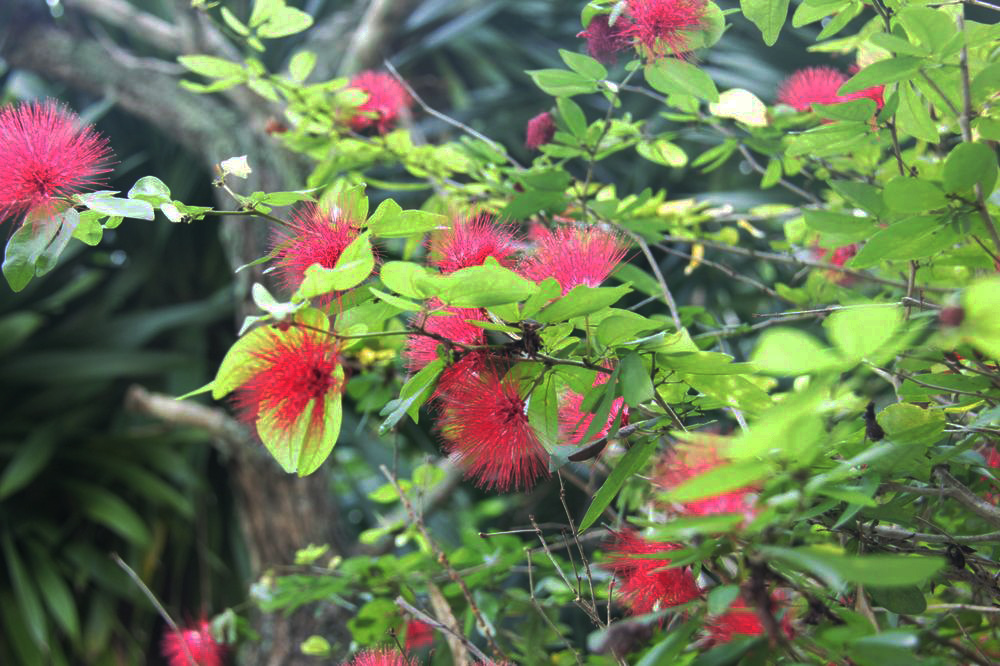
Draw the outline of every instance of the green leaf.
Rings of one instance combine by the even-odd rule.
[[[709,592],[707,600],[707,606],[709,614],[714,615],[720,615],[726,611],[729,607],[740,595],[739,586],[731,584],[717,586]]]
[[[840,87],[836,94],[843,96],[875,86],[894,82],[906,79],[917,73],[926,62],[924,59],[911,56],[899,56],[875,62],[859,71]]]
[[[684,376],[684,382],[696,390],[716,400],[722,405],[734,407],[744,411],[750,415],[755,415],[772,406],[773,402],[767,393],[751,381],[739,375],[723,375],[689,374]]]
[[[675,144],[665,139],[657,139],[650,142],[643,141],[637,144],[636,149],[640,156],[652,162],[676,168],[684,167],[687,164],[688,158],[684,150]]]
[[[375,264],[374,255],[370,241],[370,231],[361,234],[346,247],[332,269],[328,269],[318,264],[314,264],[307,269],[304,278],[295,295],[294,300],[308,300],[317,296],[349,289],[361,283],[371,274]]]
[[[886,209],[881,190],[869,184],[855,181],[833,180],[828,183],[839,194],[864,210],[874,215],[879,215]]]
[[[992,358],[1000,358],[1000,319],[997,315],[1000,310],[1000,277],[992,276],[977,280],[965,290],[962,299],[965,315],[960,329],[965,337],[979,350]]]
[[[879,229],[874,219],[867,217],[862,217],[821,210],[803,210],[805,224],[810,228],[828,235],[835,236],[839,242],[846,244],[864,240],[876,233]]]
[[[139,199],[125,199],[108,196],[85,195],[78,195],[77,199],[91,210],[107,215],[148,220],[153,220],[156,215],[153,206],[147,201]]]
[[[877,232],[848,263],[849,268],[861,269],[876,265],[882,261],[916,259],[931,255],[953,242],[950,235],[945,235],[950,229],[944,226],[940,218],[932,216],[914,216],[899,221]]]
[[[47,430],[40,428],[35,430],[19,445],[14,454],[7,462],[0,477],[0,501],[28,485],[46,467],[56,451],[56,438]]]
[[[765,127],[768,123],[766,105],[755,95],[751,92],[740,88],[725,90],[720,96],[718,102],[709,105],[710,112],[717,117],[731,118],[751,127]]]
[[[824,324],[830,338],[846,360],[857,362],[869,357],[894,338],[902,322],[900,312],[894,307],[858,307],[833,312]]]
[[[411,236],[449,227],[447,217],[439,214],[418,210],[403,210],[391,200],[384,200],[368,222],[369,227],[374,235],[387,238]]]
[[[877,420],[885,431],[886,435],[892,442],[910,445],[929,445],[935,443],[942,437],[944,428],[946,423],[944,413],[940,410],[924,409],[916,405],[905,403],[895,403],[887,407],[878,414]]]
[[[313,23],[312,17],[307,13],[292,7],[284,6],[270,16],[266,22],[257,29],[257,36],[262,39],[274,39],[293,35],[307,30]]]
[[[789,328],[776,328],[767,330],[762,334],[757,347],[751,357],[751,362],[758,367],[760,371],[766,374],[793,376],[824,371],[836,367],[840,362],[813,337],[804,332]]]
[[[422,305],[381,291],[373,287],[369,286],[369,291],[375,296],[381,300],[403,311],[419,311],[423,309]]]
[[[229,349],[223,359],[212,384],[212,397],[217,401],[245,382],[255,373],[254,353],[268,343],[269,337],[274,333],[270,327],[265,326],[252,330],[238,339]]]
[[[601,80],[607,78],[607,70],[600,62],[590,56],[569,51],[563,49],[559,49],[560,56],[566,64],[575,72],[583,76],[593,80]]]
[[[884,201],[891,210],[906,213],[917,213],[942,208],[947,205],[947,200],[941,189],[935,184],[924,179],[902,176],[896,176],[886,184],[884,192]]]
[[[246,74],[243,64],[235,63],[218,57],[203,55],[184,55],[177,58],[178,62],[187,69],[208,78],[224,79],[229,78],[237,78],[245,80]]]
[[[59,627],[73,640],[78,640],[80,633],[80,625],[78,611],[68,584],[57,570],[54,562],[49,558],[36,553],[31,566],[38,587],[39,593]]]
[[[250,29],[231,12],[227,7],[223,6],[220,11],[222,17],[227,26],[240,36],[245,37],[250,34]]]
[[[745,17],[758,27],[762,34],[764,42],[769,46],[773,46],[777,39],[786,19],[790,0],[740,0],[740,7]]]
[[[714,83],[709,75],[694,65],[676,58],[662,58],[644,67],[644,73],[647,83],[656,90],[665,94],[676,94],[691,95],[710,102],[719,102],[719,95]]]
[[[285,5],[285,0],[254,0],[253,7],[249,21],[249,27],[255,28],[261,25],[281,10]]]
[[[591,78],[575,72],[559,69],[542,69],[540,70],[530,70],[526,72],[541,90],[555,97],[569,97],[579,94],[595,93],[597,89],[597,83]]]
[[[923,99],[910,82],[903,82],[898,85],[899,103],[896,115],[896,120],[900,131],[922,140],[935,144],[939,138],[937,127],[930,115],[927,102]]]
[[[560,438],[559,403],[556,388],[557,383],[553,374],[549,372],[543,381],[529,396],[527,407],[527,415],[529,423],[535,432],[546,451],[552,454],[557,453],[561,444]]]
[[[151,536],[148,528],[137,512],[119,496],[103,488],[96,486],[79,484],[72,487],[77,499],[78,506],[86,516],[109,529],[136,546],[144,546],[149,543]]]
[[[594,524],[614,498],[624,484],[630,477],[644,466],[656,448],[658,443],[656,438],[651,438],[634,444],[620,460],[595,495],[584,517],[581,521],[578,530],[580,534]]]
[[[874,100],[867,98],[863,98],[832,104],[812,104],[812,110],[823,118],[835,120],[858,121],[866,121],[874,117],[877,108]]]
[[[387,417],[379,427],[379,433],[383,434],[395,426],[408,412],[416,423],[419,408],[430,396],[437,380],[444,368],[444,360],[436,359],[425,366],[405,383],[400,392],[400,397],[386,404],[379,415]]]
[[[2,269],[5,277],[13,291],[21,291],[30,281],[33,276],[42,276],[54,268],[62,252],[72,237],[78,224],[80,216],[74,209],[70,208],[50,218],[38,218],[29,214],[7,243]]]
[[[644,365],[639,354],[633,351],[625,356],[620,362],[620,381],[622,396],[626,404],[633,407],[653,399],[655,392],[649,372]]]
[[[311,51],[304,50],[296,53],[289,61],[289,75],[292,80],[299,83],[304,82],[314,68],[317,60],[317,54]]]
[[[73,237],[90,246],[95,246],[99,244],[103,236],[103,227],[100,221],[107,216],[97,212],[88,210],[80,214],[79,222],[76,228],[73,232]]]
[[[437,291],[437,286],[433,278],[424,267],[416,263],[400,261],[386,262],[380,269],[379,276],[383,284],[397,293],[408,298],[424,299],[435,295]]]
[[[984,196],[988,198],[992,192],[996,183],[998,173],[997,158],[993,150],[984,144],[976,142],[963,142],[956,146],[949,154],[944,163],[943,180],[945,191],[953,193],[957,193],[973,189],[976,184],[981,184]]]
[[[759,480],[765,478],[773,472],[772,466],[767,462],[756,460],[743,460],[725,464],[721,464],[684,482],[668,491],[664,496],[670,501],[682,503],[715,496],[750,485]]]
[[[615,303],[631,290],[629,286],[623,285],[616,287],[592,287],[585,285],[578,285],[563,297],[541,310],[534,318],[541,323],[553,323],[591,314]]]
[[[2,545],[10,585],[14,591],[20,617],[26,624],[32,641],[41,649],[46,649],[48,633],[44,611],[37,591],[21,557],[18,553],[8,531],[4,530],[2,534]]]
[[[129,191],[127,195],[128,199],[145,201],[154,206],[159,206],[164,203],[171,203],[171,196],[169,188],[159,179],[153,176],[144,176],[137,181]]]
[[[927,610],[926,598],[917,586],[906,586],[894,588],[882,588],[873,586],[866,588],[874,604],[897,614],[918,615]]]
[[[638,338],[639,334],[655,330],[660,330],[664,327],[663,323],[652,320],[627,310],[613,310],[616,314],[602,319],[597,329],[596,338],[601,345],[608,347],[619,345]]]
[[[920,45],[933,52],[941,51],[948,41],[955,35],[957,30],[953,19],[948,13],[928,7],[906,6],[899,10],[898,19],[902,24],[910,38],[916,40]]]
[[[877,554],[856,556],[844,554],[818,547],[789,548],[770,546],[763,546],[758,549],[764,557],[776,559],[798,569],[809,571],[824,579],[836,590],[840,589],[844,582],[878,586],[882,588],[905,587],[922,584],[943,567],[946,561],[940,557]]]
[[[561,97],[556,100],[560,117],[572,134],[578,138],[582,138],[586,132],[587,124],[585,115],[580,106],[567,97]]]
[[[445,304],[463,308],[488,307],[521,301],[531,296],[537,289],[537,284],[522,277],[511,270],[498,264],[491,258],[483,265],[463,268],[439,279],[441,288],[436,296]]]

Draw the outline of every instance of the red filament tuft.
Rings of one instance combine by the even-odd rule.
[[[617,53],[629,47],[629,38],[622,33],[627,26],[625,21],[620,17],[613,26],[609,24],[609,15],[598,15],[593,17],[585,30],[578,33],[577,37],[586,38],[588,53],[598,61],[609,64],[617,61]]]
[[[403,110],[411,107],[412,99],[404,87],[392,76],[386,72],[366,71],[353,76],[348,87],[360,90],[368,94],[368,99],[361,105],[356,108],[356,113],[349,121],[353,130],[361,130],[374,126],[383,134],[390,130]]]
[[[368,650],[358,653],[353,660],[347,663],[347,666],[411,666],[409,660],[403,655],[396,651],[388,649],[376,649],[374,650]]]
[[[293,292],[300,285],[308,268],[317,263],[328,269],[333,268],[343,252],[359,235],[359,225],[349,218],[343,208],[337,207],[326,209],[312,203],[308,203],[293,212],[286,228],[276,230],[272,239],[276,252],[275,259],[280,279],[286,289]]]
[[[611,273],[626,254],[626,247],[618,236],[596,227],[579,228],[575,227],[565,227],[552,231],[542,228],[536,230],[537,246],[534,254],[519,265],[519,272],[527,278],[539,283],[549,277],[555,278],[561,286],[564,295],[574,287],[580,285],[596,287]]]
[[[667,56],[679,57],[690,51],[690,33],[704,28],[707,5],[704,0],[627,0],[627,11],[632,23],[621,31],[624,36],[633,37],[644,46],[649,60]]]
[[[630,530],[613,532],[614,540],[610,548],[611,561],[609,566],[616,577],[617,597],[635,616],[690,602],[699,597],[700,591],[692,574],[685,568],[665,568],[672,562],[665,554],[681,547],[677,544],[653,541],[642,538]],[[640,558],[635,556],[662,553],[663,558]]]
[[[513,256],[517,249],[513,232],[510,226],[495,224],[489,215],[481,214],[470,217],[462,217],[455,220],[449,229],[439,232],[434,236],[429,245],[431,262],[444,273],[450,273],[460,269],[483,264],[488,257],[493,257],[503,266],[511,267],[514,263]]]
[[[554,136],[555,130],[554,120],[552,116],[549,112],[542,112],[529,120],[526,129],[526,135],[525,146],[530,150],[536,150],[542,145],[551,142]]]
[[[707,437],[699,441],[680,445],[663,459],[658,468],[654,483],[662,488],[669,490],[726,462],[717,452],[714,440]],[[679,512],[686,515],[700,516],[724,513],[742,513],[748,521],[755,516],[755,487],[745,486],[697,500],[679,503]]]
[[[166,633],[162,640],[161,651],[170,666],[222,666],[223,647],[215,641],[211,633],[209,623],[201,620],[195,628],[180,629]]]

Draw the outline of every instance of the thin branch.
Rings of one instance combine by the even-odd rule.
[[[418,620],[437,629],[447,632],[458,640],[471,652],[479,659],[484,662],[491,662],[490,658],[462,634],[453,630],[453,628],[439,621],[408,603],[402,596],[397,596],[395,603],[398,607]]]
[[[877,525],[873,526],[865,526],[862,532],[868,535],[895,540],[909,540],[927,543],[953,543],[961,545],[983,543],[1000,543],[1000,531],[993,532],[976,535],[953,536],[942,534],[920,533],[896,527]],[[883,484],[879,490],[896,490],[902,492],[910,492],[912,488],[901,484]],[[922,487],[917,490],[924,490]]]
[[[183,40],[179,30],[172,24],[150,13],[141,10],[125,0],[62,0],[67,7],[80,10],[132,35],[166,53],[179,54]]]
[[[954,603],[944,603],[942,604],[933,604],[927,606],[927,610],[952,610],[971,611],[983,613],[1000,613],[1000,606],[984,606]]]
[[[641,236],[630,230],[620,225],[615,226],[625,233],[639,246],[649,265],[659,285],[677,331],[681,331],[683,326],[676,303],[656,260],[652,254],[648,244]]]
[[[948,495],[996,527],[1000,527],[1000,508],[980,498],[954,477],[941,465],[934,469],[933,476],[942,484]]]
[[[790,303],[795,303],[795,301],[780,294],[766,285],[748,276],[744,275],[725,265],[703,258],[696,259],[700,263],[715,269],[736,280],[750,285],[774,298]],[[663,243],[658,243],[657,247],[665,252],[693,261],[695,261],[693,256],[670,247]]]

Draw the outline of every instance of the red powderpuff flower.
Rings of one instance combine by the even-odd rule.
[[[493,257],[503,266],[511,267],[514,263],[512,256],[517,249],[513,232],[509,225],[496,225],[489,215],[482,214],[471,217],[456,219],[450,228],[437,233],[429,244],[431,262],[446,274],[466,267],[482,265],[488,257]]]
[[[609,566],[618,581],[617,592],[620,601],[629,608],[630,614],[639,615],[690,602],[700,596],[700,591],[692,574],[685,568],[665,568],[672,562],[668,557],[658,558],[640,558],[636,555],[664,553],[680,548],[679,544],[651,541],[638,536],[630,530],[612,532],[614,540],[610,548],[611,561]]]
[[[809,111],[813,104],[835,104],[845,100],[836,92],[847,79],[846,75],[831,67],[822,66],[804,68],[796,71],[779,86],[777,101],[792,107],[798,111]]]
[[[587,48],[590,55],[598,61],[609,64],[617,61],[616,53],[629,47],[629,39],[621,33],[626,26],[624,20],[620,18],[613,26],[609,24],[610,17],[606,15],[597,15],[592,18],[586,29],[575,36],[587,39]]]
[[[6,107],[0,111],[0,221],[27,214],[43,217],[56,213],[59,200],[93,188],[104,182],[112,154],[105,139],[90,126],[81,126],[77,115],[53,100]]]
[[[162,638],[161,651],[170,666],[222,666],[223,646],[217,643],[212,636],[209,623],[203,620],[199,622],[196,628],[188,628],[169,632]]]
[[[432,333],[459,344],[473,346],[483,345],[486,341],[484,329],[470,324],[465,320],[487,321],[480,309],[472,309],[448,307],[443,310],[448,314],[431,315],[423,314],[418,317],[415,324],[427,332]],[[444,343],[432,337],[419,334],[409,335],[403,354],[408,370],[415,373],[431,362],[438,358],[437,349]],[[429,307],[436,310],[442,307],[440,301],[432,300]]]
[[[736,599],[725,613],[706,621],[706,628],[713,643],[724,643],[732,641],[735,636],[750,636],[761,635],[765,632],[763,626],[756,612],[747,606],[743,599]]]
[[[388,649],[379,649],[377,650],[367,650],[357,654],[354,658],[344,666],[411,666],[409,660],[403,655],[396,651]]]
[[[349,121],[353,130],[360,130],[377,125],[378,132],[385,134],[391,128],[402,111],[411,105],[412,99],[404,87],[393,77],[386,72],[366,71],[355,75],[350,81],[348,87],[360,90],[368,94],[368,99],[361,105],[356,108],[356,113]]]
[[[559,409],[560,434],[565,443],[576,446],[583,444],[583,438],[590,427],[595,414],[587,412],[583,412],[581,408],[585,396],[569,390],[562,398]],[[620,424],[625,425],[628,419],[628,407],[624,405],[624,399],[620,397],[615,399],[612,403],[608,418],[604,426],[591,438],[596,440],[607,435],[619,412],[623,413]],[[595,387],[607,383],[609,375],[599,372],[593,383]]]
[[[525,146],[530,150],[536,150],[542,145],[551,142],[554,136],[555,130],[554,120],[552,116],[549,112],[542,112],[529,120],[526,129],[526,135]]]
[[[518,270],[525,277],[538,283],[549,277],[555,278],[561,284],[563,296],[577,285],[599,286],[625,256],[626,248],[619,237],[614,234],[595,227],[582,228],[574,227],[563,227],[555,231],[539,228],[536,233],[537,245],[534,255],[522,262]]]
[[[359,225],[347,217],[343,208],[325,209],[311,202],[293,211],[286,228],[277,228],[272,237],[273,246],[276,250],[275,259],[280,281],[290,291],[294,291],[301,283],[308,268],[316,262],[326,269],[333,268],[347,246],[359,236]]]
[[[726,462],[718,456],[715,445],[711,439],[706,439],[672,451],[660,462],[654,481],[660,487],[669,490]],[[687,515],[703,516],[724,513],[741,513],[750,521],[755,514],[753,493],[756,489],[748,485],[734,490],[680,504],[680,512]]]
[[[635,38],[644,46],[650,60],[669,55],[679,57],[690,50],[689,33],[703,28],[707,4],[704,0],[627,0],[627,11],[632,21],[631,25],[622,29],[622,35]]]
[[[405,648],[407,651],[419,649],[433,644],[434,640],[434,628],[430,625],[419,620],[412,620],[406,623],[406,631]]]
[[[849,244],[835,249],[829,259],[829,263],[839,267],[843,267],[847,261],[857,254],[859,248],[858,244]],[[837,271],[831,269],[825,272],[828,279],[835,283],[843,285],[849,285],[854,281],[854,277],[848,274]],[[817,260],[824,260],[829,252],[826,248],[817,247],[813,249],[813,255]]]
[[[439,395],[440,416],[438,423],[448,453],[454,455],[465,469],[467,478],[475,478],[478,486],[503,492],[513,489],[530,489],[539,478],[547,475],[548,455],[527,419],[525,399],[520,396],[518,382],[505,376],[506,366],[491,360],[480,359],[477,369],[454,374]]]
[[[268,330],[264,344],[251,354],[252,376],[236,390],[235,400],[242,417],[247,423],[256,424],[259,419],[267,419],[267,425],[279,432],[289,432],[312,405],[308,430],[317,433],[323,432],[326,397],[343,389],[343,376],[338,357],[339,348],[320,332],[296,327],[284,331]]]

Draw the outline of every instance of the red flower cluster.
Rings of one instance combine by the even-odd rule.
[[[360,90],[368,94],[368,99],[356,109],[357,113],[349,121],[352,128],[359,131],[374,126],[383,134],[389,131],[402,111],[411,106],[412,100],[405,88],[393,77],[386,72],[366,71],[353,76],[348,87]]]
[[[265,418],[267,423],[281,432],[290,432],[300,417],[311,408],[309,426],[311,432],[322,433],[325,416],[325,399],[328,394],[339,392],[343,389],[342,371],[339,366],[338,348],[321,332],[296,327],[283,331],[267,331],[266,343],[252,354],[253,374],[236,392],[236,402],[243,419],[252,425]]]
[[[858,244],[851,244],[846,246],[842,246],[834,250],[828,261],[832,264],[839,267],[843,267],[847,261],[857,254],[859,248]],[[826,273],[827,278],[832,282],[843,285],[848,285],[855,279],[850,275],[834,270],[828,270]],[[812,254],[819,260],[825,259],[829,252],[826,248],[815,247]]]
[[[512,267],[514,263],[513,256],[518,249],[512,228],[508,225],[499,225],[493,222],[489,215],[481,214],[469,217],[460,217],[454,220],[450,228],[436,234],[429,243],[429,251],[431,263],[439,268],[441,272],[447,274],[466,267],[482,265],[488,257],[493,257],[503,266]]]
[[[203,620],[199,622],[196,628],[189,628],[169,632],[163,636],[161,647],[162,654],[170,666],[222,666],[223,648],[212,636],[209,623]]]
[[[700,596],[700,590],[691,572],[685,568],[667,568],[672,561],[667,557],[657,558],[640,558],[635,556],[664,553],[680,548],[677,544],[652,541],[640,537],[630,530],[613,533],[614,541],[610,549],[611,557],[610,568],[619,582],[617,592],[621,602],[627,606],[632,614],[639,615],[690,602]]]
[[[559,409],[560,434],[566,443],[574,446],[578,446],[583,443],[583,438],[590,427],[595,414],[587,412],[583,412],[581,408],[584,396],[570,390],[562,398]],[[620,425],[627,425],[628,415],[628,408],[624,403],[623,398],[619,397],[614,400],[607,420],[603,427],[592,438],[596,440],[607,435],[614,421],[620,412],[622,413]],[[599,372],[592,386],[596,387],[607,383],[609,375]]]
[[[883,94],[884,86],[878,86],[841,96],[836,92],[847,80],[847,76],[834,68],[823,66],[805,68],[796,71],[779,86],[777,102],[789,105],[798,111],[809,111],[813,104],[831,105],[862,98],[872,99],[880,110],[884,106]]]
[[[409,660],[403,655],[396,651],[389,649],[378,649],[374,650],[367,650],[359,653],[349,662],[344,666],[411,666]]]
[[[704,0],[627,0],[627,10],[631,23],[622,29],[621,34],[633,38],[643,45],[650,60],[667,56],[680,57],[690,50],[690,33],[703,28],[707,4]]]
[[[478,486],[503,491],[514,489],[530,489],[539,478],[548,474],[547,453],[528,420],[526,403],[517,380],[506,375],[507,366],[477,354],[474,361],[450,376],[444,385],[438,385],[441,391],[439,424],[447,452],[455,456],[466,470],[466,476],[475,478]]]
[[[0,112],[0,220],[30,214],[39,218],[59,212],[59,200],[94,188],[104,182],[112,154],[105,141],[91,126],[81,126],[77,115],[51,100],[3,108]]]
[[[542,112],[529,120],[526,129],[526,135],[525,146],[530,150],[536,150],[542,145],[551,142],[554,136],[555,130],[554,120],[552,116],[549,112]]]
[[[574,287],[580,285],[596,287],[607,278],[626,254],[626,247],[619,237],[612,233],[596,227],[583,228],[575,227],[564,227],[553,231],[543,228],[536,230],[537,246],[534,255],[521,263],[517,270],[525,277],[538,283],[549,277],[555,278],[561,286],[564,295]]]
[[[423,314],[418,317],[415,323],[425,331],[435,334],[462,345],[477,346],[485,344],[486,340],[484,330],[467,322],[466,320],[487,321],[480,309],[447,307],[443,309],[446,314],[432,315]],[[415,373],[437,358],[437,349],[442,343],[437,339],[424,335],[412,335],[407,338],[406,348],[403,353],[408,370]],[[440,301],[432,300],[428,306],[434,311],[442,308]]]
[[[418,649],[432,645],[434,641],[434,628],[430,625],[419,620],[411,620],[406,623],[406,627],[405,650],[409,651]]]
[[[283,285],[290,291],[294,291],[301,284],[307,268],[316,263],[327,269],[333,268],[343,252],[360,234],[360,225],[346,215],[342,207],[326,209],[310,202],[295,210],[285,229],[279,228],[275,230],[272,240],[279,277]]]
[[[671,489],[690,479],[709,471],[725,461],[718,456],[714,442],[709,438],[670,452],[660,464],[655,478],[654,483],[664,489]],[[724,513],[741,513],[749,521],[755,515],[753,487],[747,486],[713,496],[687,502],[681,504],[679,510],[682,514],[700,516]]]
[[[733,602],[726,612],[706,622],[706,628],[712,641],[716,643],[730,642],[735,636],[749,636],[760,635],[764,634],[764,629],[755,611],[747,606],[741,597]]]
[[[628,48],[631,40],[622,32],[626,25],[625,20],[620,17],[613,26],[609,24],[610,15],[596,15],[591,20],[584,31],[579,32],[576,36],[586,39],[589,54],[598,61],[609,64],[617,61],[617,52]]]

